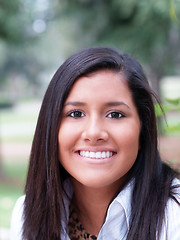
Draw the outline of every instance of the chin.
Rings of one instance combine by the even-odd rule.
[[[102,178],[92,178],[80,180],[78,181],[79,180],[75,180],[82,184],[85,187],[97,189],[105,188],[110,186],[117,185],[120,179],[116,180],[105,179],[105,177],[100,177]],[[120,183],[119,184],[120,186]]]

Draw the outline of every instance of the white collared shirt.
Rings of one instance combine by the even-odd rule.
[[[125,240],[129,227],[129,223],[131,211],[131,197],[133,186],[133,182],[130,182],[117,196],[112,202],[109,207],[107,213],[105,221],[98,235],[97,240]],[[161,235],[159,240],[180,240],[180,208],[178,204],[173,200],[169,199],[167,203],[165,214],[165,220],[162,229]],[[21,233],[23,221],[23,216],[22,218],[23,210],[23,205],[25,196],[21,196],[18,200],[13,211],[11,225],[11,240],[21,240]],[[65,209],[67,216],[67,218],[63,217],[62,222],[62,229],[63,229],[61,237],[62,240],[70,240],[66,231],[67,227],[67,220],[69,215],[69,209],[70,199],[64,196],[65,205]],[[73,192],[70,182],[65,185],[65,188],[69,190],[70,196],[71,196]],[[173,181],[173,185],[180,184],[180,180],[176,179]],[[177,199],[180,200],[180,196],[177,196]],[[178,188],[178,192],[180,195],[180,191]]]

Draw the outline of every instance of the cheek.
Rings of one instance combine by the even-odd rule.
[[[63,161],[65,157],[67,157],[73,150],[76,142],[79,137],[80,133],[79,134],[78,128],[76,128],[72,127],[72,124],[65,124],[61,123],[59,130],[58,137],[59,153],[60,161]]]
[[[66,148],[67,148],[69,143],[69,139],[68,134],[69,136],[70,129],[68,129],[65,125],[61,123],[59,130],[58,137],[59,154],[60,163],[61,162],[62,162],[65,151],[66,153]]]
[[[128,159],[129,159],[128,163],[127,164],[133,165],[136,160],[138,154],[139,148],[139,130],[137,131],[134,130],[133,132],[131,131],[127,132],[126,136],[124,140],[124,150],[125,150],[124,154],[126,154],[127,158]]]
[[[120,128],[116,128],[113,134],[116,138],[120,145],[123,145],[123,147],[128,148],[129,148],[129,150],[133,148],[139,148],[140,129],[140,128],[139,124],[135,123],[137,124],[131,124],[133,125],[127,124],[123,124],[125,125],[118,127]]]
[[[65,124],[62,123],[60,126],[59,130],[58,137],[59,146],[65,146],[71,144],[71,143],[73,139],[74,137],[75,139],[76,134],[75,130],[76,131],[75,127],[74,129],[71,124],[67,124],[63,123]]]
[[[139,137],[135,137],[129,133],[123,138],[123,139],[119,145],[119,153],[118,157],[116,164],[117,164],[116,166],[119,172],[120,174],[121,172],[121,176],[125,175],[131,169],[135,162],[136,161],[139,149]]]

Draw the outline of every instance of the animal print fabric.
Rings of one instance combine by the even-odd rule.
[[[96,240],[97,238],[97,236],[93,235],[92,235],[86,232],[78,218],[75,207],[71,201],[71,203],[69,209],[69,220],[68,224],[69,232],[69,236],[71,240],[85,240],[83,239]]]

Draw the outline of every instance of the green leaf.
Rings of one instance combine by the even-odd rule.
[[[170,0],[169,12],[172,19],[175,23],[178,23],[179,22],[177,17],[174,5],[174,0]]]
[[[167,102],[173,105],[177,105],[176,106],[180,105],[180,97],[178,98],[173,99],[165,98],[165,99]]]
[[[175,133],[180,132],[180,123],[179,123],[177,124],[176,124],[169,126],[166,128],[166,132],[173,133]]]
[[[154,105],[155,109],[155,112],[157,117],[159,117],[170,111],[171,111],[171,109],[167,104],[163,104],[159,105],[160,104],[156,104]]]

